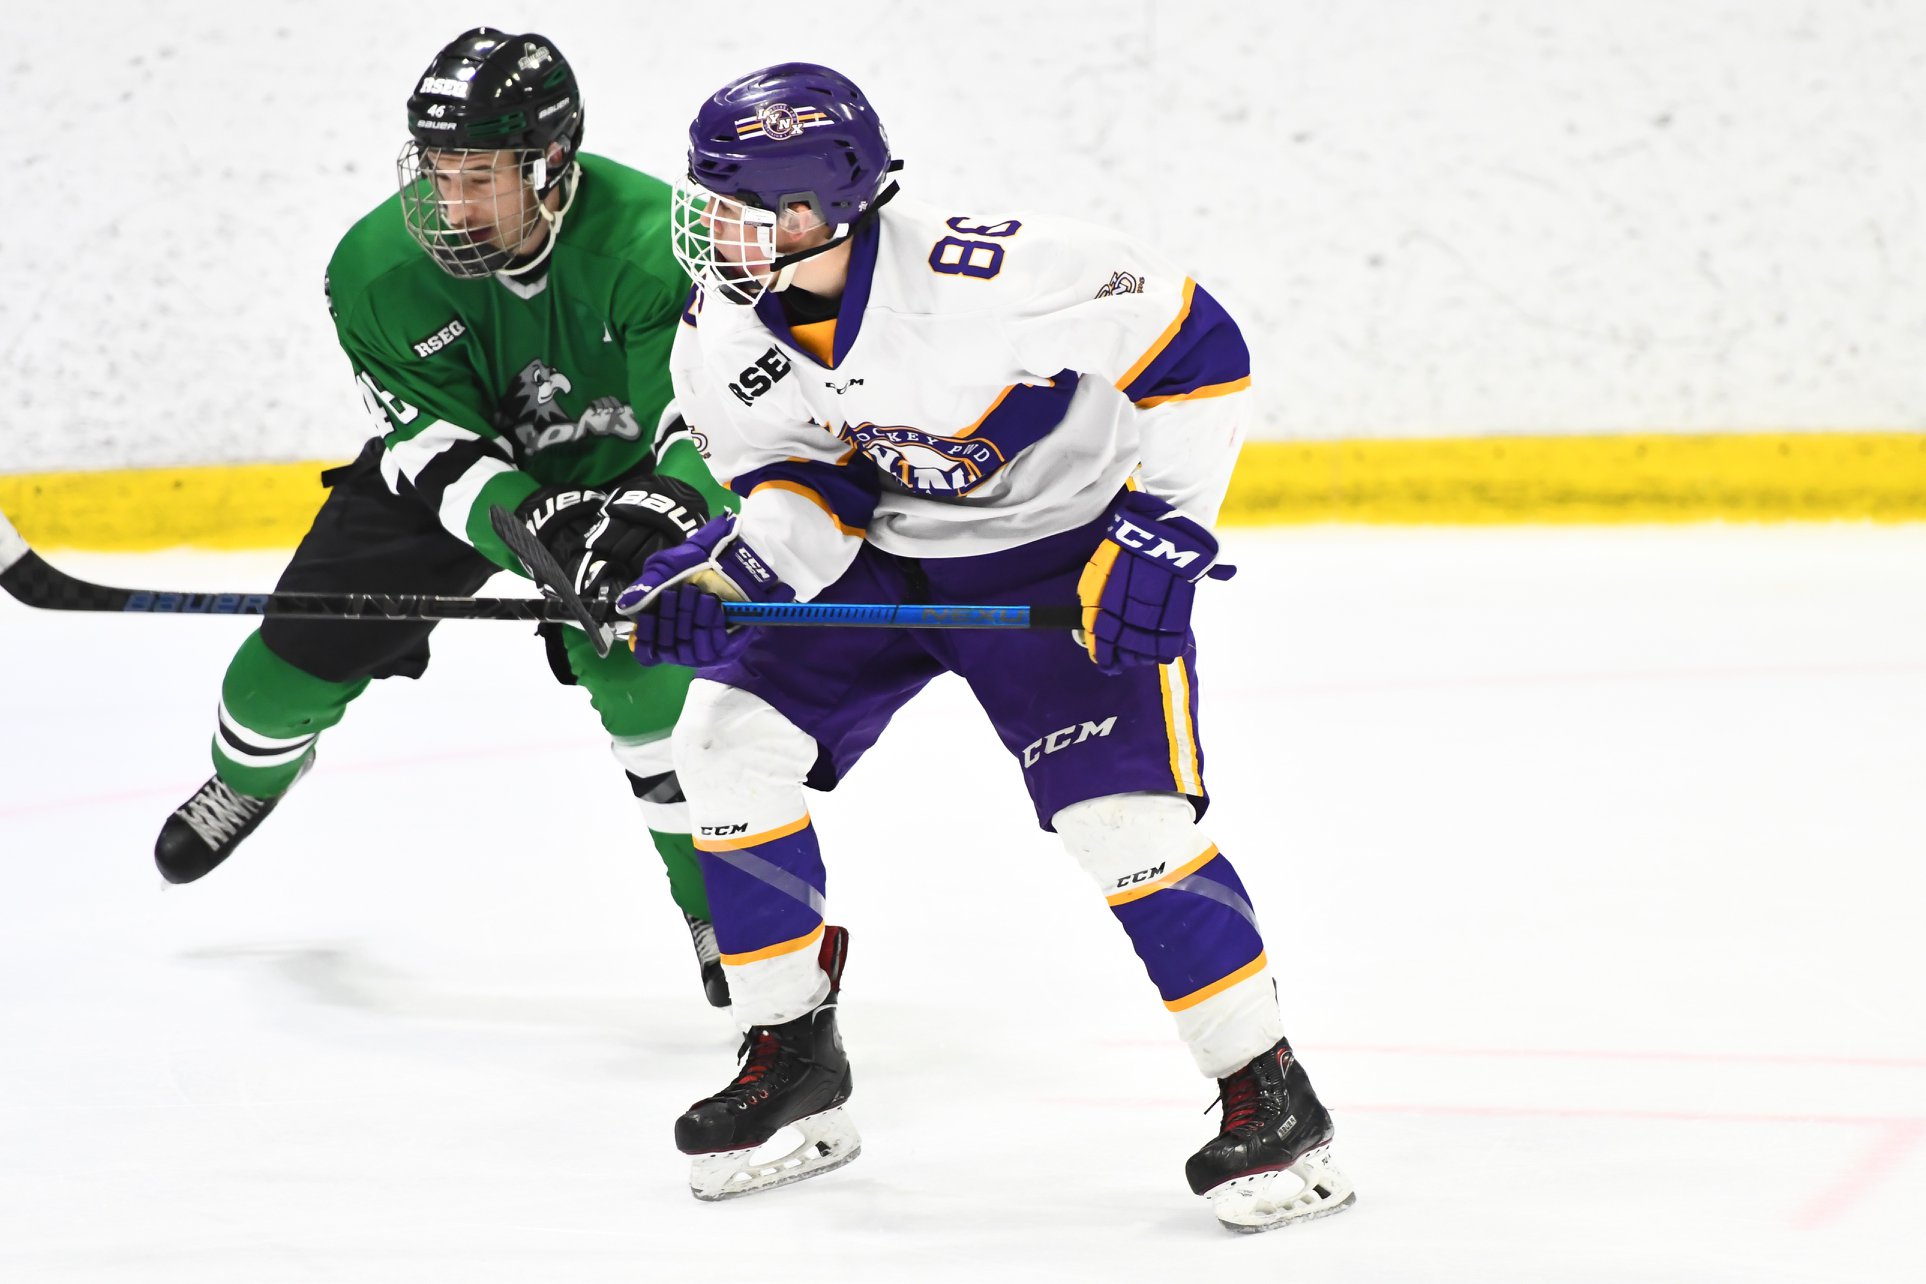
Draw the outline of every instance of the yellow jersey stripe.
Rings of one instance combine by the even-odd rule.
[[[1115,385],[1119,391],[1125,390],[1164,350],[1180,331],[1190,312],[1196,287],[1194,279],[1186,278],[1183,289],[1181,306],[1175,318],[1152,345],[1126,373],[1116,381]]]
[[[766,489],[774,489],[798,495],[820,509],[843,535],[861,539],[866,535],[865,529],[850,526],[842,521],[822,495],[801,483],[785,480],[774,480],[761,483],[752,488],[751,495]]]
[[[1146,409],[1167,403],[1223,396],[1247,389],[1251,386],[1251,378],[1247,375],[1236,380],[1200,387],[1187,392],[1146,398],[1133,403],[1140,409]]]

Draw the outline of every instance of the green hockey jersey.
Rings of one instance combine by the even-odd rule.
[[[688,437],[671,432],[668,356],[690,285],[673,258],[668,234],[669,188],[658,180],[598,156],[582,154],[580,183],[547,263],[526,282],[512,277],[455,278],[438,267],[405,228],[397,194],[362,218],[342,239],[328,266],[329,308],[366,402],[384,431],[383,477],[397,494],[412,494],[437,513],[442,525],[500,566],[520,568],[489,527],[488,510],[497,503],[511,509],[544,484],[596,486],[648,467],[697,485],[716,512],[732,499],[712,480]]]

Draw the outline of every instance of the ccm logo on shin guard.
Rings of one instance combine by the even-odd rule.
[[[1033,766],[1044,755],[1051,754],[1093,738],[1110,736],[1117,721],[1117,715],[1112,715],[1101,722],[1087,721],[1057,730],[1025,747],[1022,755],[1025,767]]]
[[[1163,875],[1169,862],[1165,861],[1155,866],[1117,879],[1115,886],[1118,890],[1152,881]]]
[[[1187,568],[1200,557],[1196,549],[1181,550],[1172,541],[1135,525],[1126,520],[1118,520],[1112,537],[1116,542],[1143,554],[1148,558],[1169,560],[1179,567]]]
[[[725,837],[742,835],[748,832],[749,827],[745,822],[728,825],[711,826],[705,825],[700,828],[700,834],[705,837]]]

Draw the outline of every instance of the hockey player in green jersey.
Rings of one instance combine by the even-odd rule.
[[[681,540],[730,499],[710,477],[672,405],[667,359],[689,285],[668,248],[669,189],[657,180],[580,150],[584,110],[573,70],[547,38],[477,28],[438,53],[408,98],[409,141],[398,162],[400,191],[350,228],[328,265],[328,306],[365,401],[383,428],[352,463],[322,475],[331,492],[278,583],[281,591],[473,594],[500,568],[520,569],[488,523],[493,505],[513,510],[573,575],[586,599],[612,598],[654,550]],[[206,875],[252,832],[314,760],[316,740],[375,679],[423,674],[432,623],[268,620],[242,644],[225,674],[212,749],[216,774],[166,821],[155,848],[162,875],[178,884]],[[580,629],[547,626],[548,659],[558,679],[584,687],[632,787],[694,939],[710,1002],[728,1002],[681,793],[672,770],[668,739],[690,678],[688,669],[640,669],[625,653],[600,659]]]

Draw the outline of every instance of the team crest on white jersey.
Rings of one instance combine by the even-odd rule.
[[[904,426],[881,426],[866,422],[855,426],[844,424],[837,435],[854,446],[880,470],[909,492],[929,496],[960,496],[970,493],[1006,462],[1000,450],[988,440],[939,436]]]
[[[1113,273],[1111,280],[1104,286],[1100,288],[1095,297],[1102,298],[1121,294],[1142,293],[1147,285],[1144,278],[1125,271],[1118,271]]]
[[[738,140],[763,137],[778,141],[796,137],[808,128],[819,127],[832,124],[831,118],[819,109],[811,107],[796,110],[783,102],[759,105],[755,116],[740,119],[735,122]]]

